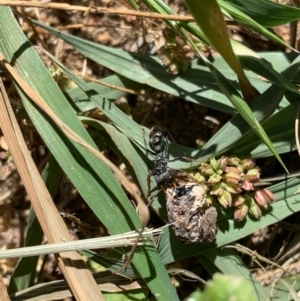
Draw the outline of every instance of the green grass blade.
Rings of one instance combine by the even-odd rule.
[[[62,133],[56,127],[43,112],[36,108],[26,96],[19,90],[25,108],[36,128],[57,161],[87,203],[112,234],[121,233],[141,227],[141,222],[135,210],[109,168],[88,151],[76,143],[70,140]],[[0,7],[0,50],[9,62],[13,62],[17,71],[41,96],[51,107],[55,114],[87,142],[94,146],[95,145],[64,96],[50,75],[45,66],[20,29],[8,7]],[[148,246],[137,250],[132,262],[158,300],[167,300],[170,296],[174,300],[178,300],[177,294],[161,261],[154,246]]]
[[[243,12],[250,17],[255,21],[266,28],[271,27],[283,25],[299,19],[300,12],[299,8],[281,4],[282,3],[272,1],[262,0],[253,0],[245,2],[244,0],[219,0],[219,3],[225,2],[229,2],[233,6]]]
[[[111,139],[113,144],[110,145],[119,156],[127,162],[127,170],[131,171],[131,175],[136,178],[142,191],[146,194],[147,192],[147,185],[146,178],[147,180],[148,169],[145,163],[142,159],[140,155],[135,149],[128,138],[128,136],[120,132],[114,127],[106,123],[100,122],[87,117],[80,117],[81,121],[93,127],[101,130],[105,130]]]
[[[290,45],[286,43],[281,39],[258,23],[256,22],[250,17],[246,14],[241,11],[234,6],[229,3],[231,2],[225,1],[217,1],[219,2],[221,7],[229,13],[233,18],[235,20],[249,27],[281,45],[295,51],[297,51],[290,46]]]
[[[147,86],[117,75],[113,75],[100,80],[110,85],[109,87],[96,83],[89,83],[90,89],[97,92],[100,96],[101,95],[108,100],[111,101],[117,100],[127,94],[127,92],[111,88],[116,87],[127,89],[131,89],[136,91],[144,89],[147,89]],[[93,109],[96,107],[94,103],[90,101],[84,92],[79,88],[74,88],[65,92],[66,98],[71,98],[74,105],[77,111],[85,112]]]
[[[272,297],[277,300],[289,300],[294,301],[299,300],[299,297],[297,296],[294,297],[291,293],[290,286],[293,290],[297,292],[300,290],[300,279],[299,275],[294,275],[296,276],[290,276],[284,277],[284,279],[281,278],[279,282],[274,287],[274,283],[272,281],[270,285],[268,285],[268,290],[272,293]]]
[[[61,38],[69,43],[83,54],[95,61],[133,80],[138,81],[174,95],[179,96],[191,101],[232,114],[234,111],[231,104],[221,91],[215,80],[206,67],[199,65],[197,60],[194,60],[190,69],[182,75],[174,77],[166,72],[160,60],[154,57],[150,60],[148,56],[141,55],[107,47],[64,33],[33,20],[33,22]],[[260,73],[270,81],[276,81],[276,83],[286,88],[293,90],[294,86],[290,84],[281,76],[275,71],[269,76],[271,72],[268,68],[267,63],[265,68],[257,68],[257,65],[248,63],[248,67],[252,67],[253,71]],[[219,70],[234,83],[235,79],[235,75],[228,66],[221,58],[216,58],[214,66]],[[262,92],[266,90],[269,85],[263,82],[248,71],[247,76],[258,90]],[[117,59],[119,63],[117,68],[115,63]],[[236,85],[236,89],[240,88]],[[70,93],[73,93],[71,89]]]
[[[239,58],[244,68],[246,68],[261,76],[266,80],[283,88],[299,94],[299,91],[291,81],[286,78],[281,74],[274,69],[267,62],[260,58],[254,57],[250,55],[244,54],[238,54],[238,58]]]
[[[212,147],[214,148],[213,152],[218,156],[229,149],[233,144],[239,140],[250,131],[250,127],[246,123],[244,119],[240,115],[236,115],[215,134],[204,146],[198,153],[197,158],[202,158],[209,157],[212,151]],[[268,90],[257,98],[250,106],[256,117],[259,122],[262,122],[271,116],[274,112],[278,106],[282,98],[285,91],[281,88],[277,86],[271,86]],[[297,74],[299,66],[299,59],[296,59],[287,69],[284,73],[285,77],[290,80]],[[221,137],[227,137],[224,139]]]
[[[144,139],[143,135],[145,134],[145,138],[149,136],[149,129],[144,129],[136,123],[124,113],[119,109],[111,103],[90,89],[88,85],[83,82],[78,78],[63,65],[55,58],[51,56],[53,60],[87,95],[91,94],[90,99],[98,108],[102,110],[111,121],[114,122],[116,127],[127,136],[128,136],[133,140],[138,143],[138,147],[146,154]],[[136,168],[138,180],[144,193],[148,190],[146,185],[148,172],[146,164],[140,162]],[[156,197],[153,203],[153,207],[157,212],[162,211],[163,220],[166,216],[165,211]],[[122,157],[125,153],[130,154],[129,161],[136,161],[132,155],[131,151],[127,152],[128,151],[122,149]],[[157,188],[155,181],[151,181],[151,191]],[[127,142],[125,144],[119,143],[118,144],[120,148],[119,153],[122,147],[129,146]],[[170,158],[174,157],[178,157],[178,155],[173,153],[173,156],[170,156]],[[89,122],[95,127],[95,122],[91,123],[91,119]],[[112,139],[117,143],[118,139],[114,138]],[[81,118],[84,120],[89,120],[86,118]],[[175,145],[171,145],[171,147]]]
[[[296,150],[295,133],[295,124],[296,112],[300,102],[298,101],[294,103],[283,109],[268,119],[263,125],[266,132],[272,142],[278,153],[283,153],[290,152]],[[272,154],[265,144],[264,145],[253,132],[251,132],[230,149],[232,152],[239,156],[246,156],[250,154],[253,157],[259,158],[271,156]]]
[[[250,101],[258,95],[257,91],[251,84],[246,76],[242,67],[234,52],[229,39],[228,30],[222,13],[218,4],[216,0],[200,0],[196,1],[192,0],[186,0],[186,3],[194,17],[197,23],[209,41],[212,46],[218,51],[227,63],[232,69],[237,74],[243,95],[246,100]]]
[[[161,300],[166,297],[167,294],[171,294],[176,301],[177,299],[176,293],[173,288],[165,268],[162,264],[154,246],[148,246],[142,248],[145,253],[152,253],[151,257],[152,261],[152,266],[148,266],[145,270],[146,264],[145,262],[146,258],[143,253],[139,253],[138,248],[133,259],[133,263],[140,273],[143,278],[148,278],[151,273],[153,273],[153,267],[155,267],[156,277],[155,279],[151,279],[147,284],[152,291],[153,292],[157,292],[161,290],[165,286],[164,290],[169,289],[164,294],[160,293]],[[91,91],[88,85],[82,81],[72,73],[64,66],[57,60],[49,54],[51,57],[59,66],[77,85],[79,87],[88,94],[90,98],[96,105],[106,100]],[[120,113],[122,111],[112,109],[112,103],[107,103],[106,105],[110,111],[110,116],[116,112]],[[140,131],[140,135],[142,135],[142,131]],[[101,109],[104,107],[100,107]]]
[[[248,105],[236,92],[236,91],[224,76],[216,69],[214,70],[215,78],[219,83],[224,92],[231,101],[243,119],[250,125],[253,130],[262,140],[265,143],[272,153],[281,164],[286,171],[286,167],[280,157],[276,151],[269,138],[262,127],[252,111]]]
[[[191,70],[179,76],[170,75],[165,69],[160,59],[153,57],[124,51],[97,44],[62,32],[32,19],[33,23],[41,27],[62,39],[70,44],[80,52],[94,61],[106,67],[127,78],[150,86],[170,94],[181,97],[189,101],[191,101],[232,114],[236,111],[220,90],[217,84],[207,68],[200,65],[194,60]]]

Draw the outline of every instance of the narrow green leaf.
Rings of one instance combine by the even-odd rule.
[[[126,167],[133,169],[134,173],[142,190],[146,195],[147,191],[147,185],[146,181],[147,177],[148,169],[145,163],[137,152],[132,145],[127,135],[120,132],[114,127],[106,123],[100,122],[87,117],[80,117],[81,121],[95,128],[104,129],[108,134],[112,140],[112,141],[116,147],[115,149],[122,158],[125,158],[130,165]]]
[[[297,51],[288,44],[284,42],[284,41],[255,21],[250,17],[246,14],[241,11],[231,4],[230,1],[225,1],[219,0],[220,6],[225,10],[231,15],[233,19],[258,32],[272,40],[292,50]]]
[[[80,52],[91,59],[125,77],[150,86],[170,94],[181,97],[189,101],[191,101],[232,114],[235,112],[231,104],[220,90],[217,84],[207,68],[194,61],[191,70],[179,76],[175,76],[168,73],[163,66],[161,60],[155,57],[132,53],[117,49],[112,48],[94,43],[59,31],[35,20],[32,20],[33,23],[41,27],[69,43]]]
[[[186,0],[186,2],[197,23],[213,47],[220,53],[227,63],[234,71],[237,74],[242,91],[245,99],[249,101],[258,96],[256,89],[252,86],[245,74],[240,63],[235,54],[231,45],[226,24],[222,13],[218,4],[216,0],[200,0],[196,1],[192,0]]]
[[[277,300],[287,300],[296,301],[297,299],[291,293],[290,286],[295,290],[298,292],[300,289],[300,278],[299,274],[294,276],[290,276],[284,277],[284,281],[281,281],[282,279],[274,286],[274,283],[272,282],[268,285],[268,289],[271,293],[273,298]]]
[[[130,80],[121,76],[117,75],[112,75],[101,80],[110,85],[109,87],[96,83],[89,83],[90,89],[97,92],[97,93],[105,98],[110,101],[116,100],[122,97],[128,93],[117,89],[111,88],[114,86],[122,88],[131,89],[138,91],[147,88],[147,86]],[[67,98],[71,98],[74,105],[78,111],[85,112],[94,109],[95,107],[94,103],[90,101],[86,95],[81,89],[77,87],[69,90],[64,93]]]
[[[165,268],[162,264],[159,256],[158,255],[157,251],[154,246],[149,246],[137,248],[136,252],[133,258],[133,263],[138,270],[140,274],[144,279],[149,277],[153,272],[153,268],[155,267],[156,277],[155,279],[151,279],[146,283],[152,291],[160,295],[156,298],[163,301],[167,294],[171,295],[176,301],[178,297],[171,283]],[[89,95],[89,98],[96,104],[103,102],[103,98],[94,93],[86,83],[82,81],[71,72],[54,57],[48,53],[48,54],[59,66],[77,85],[79,87]],[[151,254],[151,261],[153,266],[148,266],[146,262],[147,258],[146,254]],[[107,106],[112,112],[112,104],[108,102]],[[163,289],[169,289],[163,293],[157,293],[162,290],[164,286],[167,286]],[[144,252],[140,253],[138,252],[141,248]],[[146,264],[148,268],[146,270]]]
[[[115,258],[110,253],[111,257],[103,256],[97,252],[90,250],[83,250],[85,251],[80,251],[81,254],[90,260],[91,260],[102,266],[112,272],[113,272],[120,269],[124,266],[124,260],[122,259],[118,259],[116,256]],[[138,275],[135,270],[131,264],[129,264],[123,272],[122,270],[122,275],[126,275],[125,276],[130,278],[135,279],[139,276]]]
[[[250,55],[249,56],[245,54],[238,54],[238,58],[239,58],[244,68],[246,68],[263,77],[263,80],[267,80],[281,87],[296,93],[299,94],[298,90],[293,83],[292,83],[286,78],[270,66],[267,62],[260,58],[254,57]]]
[[[266,28],[271,27],[283,25],[299,19],[300,12],[299,8],[281,4],[281,3],[273,1],[263,0],[253,0],[249,1],[239,0],[217,0],[220,4],[223,2],[228,2],[238,9],[243,12],[250,17],[255,21]]]
[[[109,168],[101,161],[81,146],[70,140],[51,122],[47,116],[33,105],[24,93],[19,90],[25,108],[36,128],[57,161],[87,203],[112,234],[121,233],[140,228],[141,222],[135,210]],[[12,62],[18,72],[41,96],[49,105],[58,117],[70,127],[87,142],[96,147],[93,141],[75,114],[72,108],[50,75],[45,66],[20,29],[8,7],[0,7],[0,49],[8,62]],[[177,294],[161,261],[154,246],[148,246],[141,249],[139,247],[132,261],[142,277],[147,280],[147,284],[158,300],[166,300],[171,296],[173,300],[178,300]],[[156,277],[152,277],[155,273]]]
[[[220,86],[229,99],[230,99],[241,116],[251,127],[256,134],[262,139],[276,158],[281,164],[286,171],[286,167],[280,157],[276,151],[269,138],[260,124],[257,120],[254,114],[250,108],[247,104],[236,92],[236,91],[224,76],[216,69],[214,69],[215,78],[219,82]]]
[[[124,232],[121,229],[133,230],[128,226],[128,222],[133,226],[139,227],[139,223],[138,218],[128,199],[108,167],[89,152],[75,142],[71,141],[58,130],[56,126],[47,119],[42,111],[36,108],[27,97],[20,91],[24,106],[33,123],[57,161],[72,182],[84,198],[94,211],[108,227],[113,234]],[[43,98],[48,103],[59,118],[75,131],[84,139],[92,145],[96,146],[80,122],[62,93],[50,75],[45,66],[35,51],[30,45],[17,24],[11,13],[7,11],[8,7],[1,7],[0,13],[4,17],[0,19],[1,23],[0,30],[0,37],[5,43],[0,43],[0,51],[2,51],[9,62],[15,59],[15,53],[23,49],[16,60],[16,69]],[[117,203],[122,203],[122,206],[113,206],[115,209],[114,216],[120,218],[120,223],[117,225],[111,221],[110,217],[112,212],[111,205]],[[123,218],[125,211],[129,221]],[[99,201],[99,195],[103,196]],[[103,201],[103,206],[99,206]]]
[[[245,121],[240,115],[236,115],[219,130],[204,146],[199,152],[196,157],[200,159],[207,158],[211,156],[212,152],[217,156],[218,156],[226,151],[236,142],[243,136],[250,132],[250,126],[247,125]],[[278,106],[282,98],[285,91],[281,88],[277,86],[271,86],[268,90],[251,103],[250,108],[254,113],[258,121],[258,122],[262,122],[272,115]],[[300,60],[298,57],[284,73],[284,75],[286,78],[291,80],[297,73],[299,68]]]
[[[263,124],[263,128],[264,128],[268,136],[272,142],[278,153],[290,152],[296,149],[295,134],[295,126],[296,112],[300,102],[298,101],[294,103],[283,109],[271,117]],[[251,155],[253,157],[259,158],[271,156],[272,154],[265,144],[252,132],[251,132],[230,149],[233,153],[239,156],[247,156]]]

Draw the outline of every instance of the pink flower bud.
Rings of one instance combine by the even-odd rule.
[[[223,156],[218,160],[217,164],[218,166],[217,168],[219,169],[224,170],[227,165],[228,159],[228,157]]]
[[[235,207],[239,207],[243,204],[245,203],[246,199],[244,196],[239,194],[240,195],[235,196],[233,199],[233,203]]]
[[[255,162],[253,160],[249,159],[245,159],[241,161],[241,163],[243,170],[248,170],[252,169],[255,165]]]
[[[230,183],[238,185],[241,179],[241,176],[238,174],[234,172],[228,172],[226,173],[222,176],[224,180],[228,183]]]
[[[262,208],[266,209],[268,208],[268,204],[273,202],[275,199],[274,194],[270,191],[266,189],[263,189],[255,191],[254,196],[254,197],[256,201]]]
[[[234,219],[238,221],[239,221],[243,220],[248,213],[248,209],[249,210],[247,205],[244,204],[240,206],[235,209],[234,214]]]
[[[232,173],[230,172],[240,175],[242,174],[242,170],[238,167],[228,166],[225,168],[225,172],[228,173]]]
[[[252,183],[248,181],[244,181],[241,187],[243,187],[241,188],[247,191],[251,191],[254,190],[254,187]]]
[[[232,156],[234,157],[230,157],[228,158],[228,162],[227,164],[231,166],[237,166],[241,164],[241,160],[239,158]]]

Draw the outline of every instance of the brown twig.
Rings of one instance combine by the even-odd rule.
[[[8,1],[0,0],[0,6],[7,5],[11,6],[28,7],[32,7],[63,10],[79,11],[90,14],[93,13],[99,14],[100,13],[112,14],[123,15],[131,15],[139,17],[151,18],[156,19],[165,19],[177,21],[193,21],[194,19],[191,15],[186,16],[172,15],[156,13],[148,12],[143,12],[134,10],[124,9],[114,9],[102,7],[92,6],[89,7],[72,5],[65,3],[54,3],[56,2],[45,3],[34,1]]]

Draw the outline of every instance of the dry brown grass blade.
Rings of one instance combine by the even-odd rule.
[[[11,301],[11,299],[9,297],[6,286],[5,285],[2,277],[0,274],[0,300],[3,301]]]
[[[87,14],[92,13],[102,13],[122,15],[131,15],[139,17],[143,17],[157,19],[165,19],[177,21],[192,21],[195,19],[191,15],[187,16],[170,15],[164,14],[145,12],[138,11],[134,10],[124,9],[113,9],[102,7],[92,6],[88,7],[84,6],[78,6],[72,5],[65,3],[58,3],[52,2],[46,3],[35,1],[8,1],[0,0],[0,5],[4,5],[26,7],[32,7],[43,8],[64,10],[81,11]]]
[[[48,241],[52,243],[59,242],[63,240],[72,240],[66,227],[62,220],[40,175],[30,155],[6,93],[2,80],[0,80],[0,125],[8,145],[13,158],[35,211],[43,230],[47,237]],[[66,252],[57,256],[59,266],[65,277],[70,287],[72,292],[77,300],[104,300],[104,299],[93,278],[82,259],[81,255],[76,252]]]
[[[116,85],[110,84],[102,80],[97,79],[87,76],[83,76],[83,77],[77,74],[76,74],[77,76],[82,78],[91,82],[94,82],[102,85],[106,87],[108,87],[114,90],[118,90],[123,92],[135,95],[141,95],[139,96],[145,95],[145,93],[141,91],[142,92],[131,89],[122,87]]]

